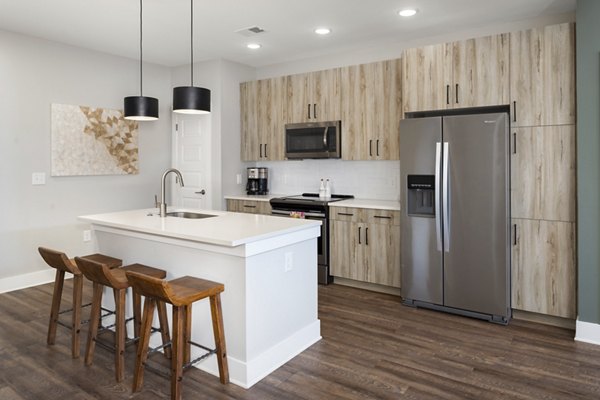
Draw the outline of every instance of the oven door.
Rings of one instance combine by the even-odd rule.
[[[311,212],[304,212],[300,210],[296,212],[302,212],[305,219],[318,220],[322,222],[321,227],[321,234],[317,241],[318,247],[318,264],[324,266],[328,266],[328,252],[327,239],[328,235],[327,228],[327,219],[325,213]],[[273,209],[271,214],[276,216],[291,217],[292,212],[293,213],[297,211]]]

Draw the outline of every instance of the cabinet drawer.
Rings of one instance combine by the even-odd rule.
[[[364,220],[364,209],[359,208],[345,207],[330,207],[330,219],[335,220],[341,221],[356,222]]]
[[[227,211],[236,212],[250,213],[257,214],[264,214],[268,215],[271,214],[271,207],[269,202],[263,201],[245,200],[231,199],[227,199]]]
[[[395,226],[400,224],[400,212],[392,210],[368,209],[364,209],[364,214],[363,218],[364,222],[371,224],[396,225]]]

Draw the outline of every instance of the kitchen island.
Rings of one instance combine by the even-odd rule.
[[[174,217],[159,218],[155,209],[128,211],[78,217],[92,225],[96,251],[123,259],[124,263],[140,263],[165,269],[170,279],[188,275],[223,283],[222,304],[230,377],[232,383],[248,388],[320,339],[320,322],[317,315],[317,238],[320,234],[320,222],[268,216],[217,211],[185,210],[215,215],[209,218],[193,219]],[[193,313],[192,341],[210,346],[214,343],[210,320],[209,301],[205,299],[194,304]],[[215,357],[210,357],[195,366],[214,375],[219,375]],[[192,359],[203,354],[192,346]],[[153,338],[152,344],[158,344],[159,338]],[[104,296],[109,302],[112,296]]]

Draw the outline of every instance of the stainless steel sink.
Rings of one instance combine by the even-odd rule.
[[[205,214],[193,212],[175,211],[177,212],[170,212],[166,213],[166,216],[176,217],[180,218],[197,219],[201,219],[206,218],[215,217],[218,215]]]

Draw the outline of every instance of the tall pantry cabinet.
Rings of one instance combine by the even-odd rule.
[[[572,319],[576,318],[576,168],[575,63],[575,29],[573,24],[567,23],[510,33],[511,116],[512,138],[511,154],[512,178],[511,198],[513,233],[512,262],[512,306],[516,309]]]

